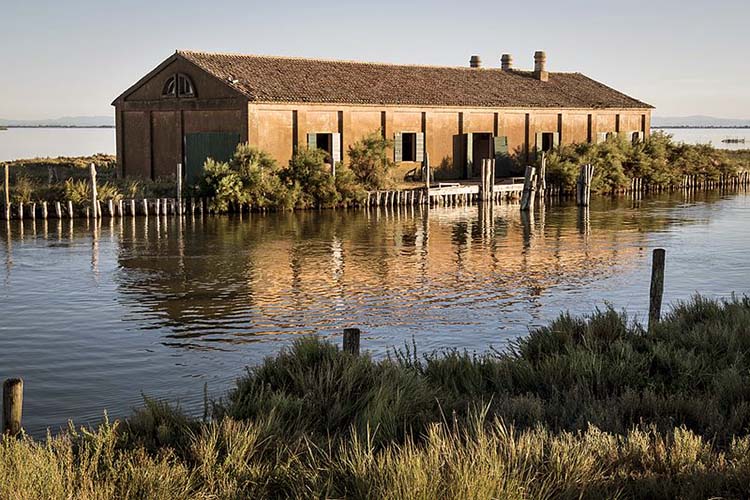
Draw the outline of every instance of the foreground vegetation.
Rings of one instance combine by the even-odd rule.
[[[571,191],[575,186],[581,164],[591,163],[596,168],[591,190],[601,193],[615,192],[629,186],[632,178],[642,178],[646,185],[668,188],[679,185],[685,175],[696,175],[705,180],[716,181],[722,176],[733,175],[740,171],[750,170],[750,154],[746,151],[732,151],[717,149],[710,145],[693,145],[673,142],[670,135],[656,130],[646,140],[634,143],[624,137],[615,135],[598,144],[584,144],[563,145],[548,155],[547,174],[550,183]]]
[[[451,351],[419,356],[413,348],[400,350],[379,361],[342,353],[333,344],[307,337],[249,370],[224,401],[215,402],[210,421],[189,418],[164,404],[149,401],[129,419],[86,430],[74,429],[45,441],[5,439],[0,443],[0,498],[264,498],[273,497],[384,498],[746,498],[750,491],[750,300],[746,298],[718,303],[700,298],[678,306],[650,332],[613,310],[603,310],[585,319],[564,316],[513,344],[509,350],[480,355]]]

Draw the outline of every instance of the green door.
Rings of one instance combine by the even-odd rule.
[[[210,158],[220,162],[226,162],[231,158],[239,142],[240,136],[236,133],[225,133],[204,132],[200,133],[191,133],[185,135],[185,167],[186,182],[188,185],[193,184],[199,179],[203,171],[205,161]]]

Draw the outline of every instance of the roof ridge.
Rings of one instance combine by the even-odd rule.
[[[311,57],[258,54],[251,54],[235,52],[222,52],[200,51],[177,49],[175,53],[181,55],[222,56],[245,58],[268,59],[310,62],[341,63],[348,64],[378,66],[422,68],[443,69],[452,69],[470,71],[495,71],[509,73],[533,73],[533,69],[524,69],[514,68],[510,70],[504,70],[500,67],[490,67],[472,68],[469,66],[460,66],[429,64],[384,62]],[[582,74],[578,72],[566,71],[550,71],[549,74]]]

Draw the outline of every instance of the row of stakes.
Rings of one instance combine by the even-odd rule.
[[[11,436],[19,436],[22,431],[23,390],[24,384],[22,378],[9,378],[4,381],[3,386],[2,429],[4,435]],[[653,249],[652,260],[652,270],[650,288],[648,325],[649,330],[660,321],[664,285],[665,249]],[[343,339],[342,348],[343,352],[356,356],[360,354],[361,329],[357,328],[344,328],[343,333]]]

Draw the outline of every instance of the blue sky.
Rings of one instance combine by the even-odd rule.
[[[510,52],[518,68],[531,68],[534,50],[546,50],[550,71],[579,71],[657,107],[656,114],[666,116],[701,114],[750,119],[750,63],[748,58],[750,2],[735,0],[711,2],[685,1],[557,2],[449,2],[437,1],[397,2],[295,2],[279,0],[273,2],[176,0],[171,2],[106,0],[8,2],[2,6],[0,18],[0,118],[33,119],[75,115],[112,115],[110,103],[118,94],[178,48],[200,50],[443,65],[466,65],[471,54],[479,54],[486,66],[499,66],[500,53]]]

